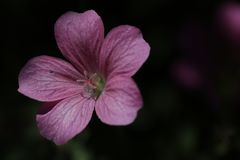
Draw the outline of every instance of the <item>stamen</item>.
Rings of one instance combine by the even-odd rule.
[[[88,75],[86,70],[84,70],[84,77],[87,78],[88,78]]]
[[[79,83],[83,83],[87,80],[80,79],[75,80]]]
[[[95,73],[93,74],[88,78],[91,79],[96,76],[98,75]]]
[[[96,73],[90,74],[86,72],[88,71],[84,71],[84,79],[80,79],[76,80],[78,82],[82,84],[86,93],[91,97],[95,99],[99,97],[103,90],[105,85],[105,82],[103,78],[100,74]]]

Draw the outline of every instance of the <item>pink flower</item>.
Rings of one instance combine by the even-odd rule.
[[[88,124],[95,109],[97,115],[102,122],[111,125],[127,125],[133,122],[136,117],[138,111],[142,105],[142,98],[139,89],[131,77],[135,74],[145,61],[149,55],[150,48],[143,38],[140,30],[134,27],[126,25],[119,26],[113,29],[104,37],[104,28],[102,20],[95,11],[91,10],[83,13],[68,12],[59,18],[55,25],[55,35],[58,46],[64,56],[69,62],[56,58],[48,56],[41,56],[33,58],[24,66],[19,75],[19,92],[31,98],[45,103],[36,117],[37,122],[41,135],[54,142],[59,145],[65,143],[83,130]]]
[[[172,72],[173,76],[178,82],[179,84],[188,89],[192,90],[196,89],[200,89],[203,88],[204,81],[204,77],[199,69],[192,65],[188,62],[183,60],[179,60],[179,62],[175,63],[172,68]]]
[[[219,24],[221,27],[224,33],[229,39],[230,41],[239,46],[240,42],[240,5],[239,3],[229,2],[228,3],[224,3],[220,8],[218,12],[218,18],[220,22]]]

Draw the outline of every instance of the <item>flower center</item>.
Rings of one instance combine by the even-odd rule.
[[[84,90],[88,95],[89,96],[96,99],[100,96],[105,86],[105,81],[103,77],[99,74],[95,73],[91,74],[86,74],[88,73],[84,72],[85,78],[84,80],[77,80],[78,82],[82,82],[83,84]]]

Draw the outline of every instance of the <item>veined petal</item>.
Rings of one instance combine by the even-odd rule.
[[[98,99],[96,102],[95,106],[96,112],[100,120],[105,123],[111,125],[126,125],[131,123],[135,120],[137,113],[137,112],[142,106],[142,98],[139,90],[137,86],[134,81],[130,78],[120,77],[115,77],[111,79],[107,82],[107,83],[103,93],[102,94]]]
[[[40,56],[32,59],[28,61],[21,71],[19,75],[19,87],[18,91],[23,94],[31,98],[41,101],[55,101],[81,93],[83,87],[75,81],[78,79],[82,77],[82,76],[72,65],[65,61],[60,59],[48,56]]]
[[[61,16],[57,21],[55,25],[55,35],[57,43],[59,48],[63,54],[82,74],[84,70],[90,72],[96,70],[97,64],[98,59],[96,54],[98,54],[104,38],[104,28],[103,23],[101,19],[95,11],[91,10],[82,13],[68,12]]]
[[[76,97],[71,97],[63,100],[54,106],[52,110],[51,110],[45,114],[38,114],[36,117],[37,122],[40,132],[41,135],[46,138],[53,141],[58,145],[64,144],[65,143],[79,133],[86,127],[90,120],[94,109],[94,105],[95,101],[92,99],[88,99],[84,98],[81,96],[74,96]]]
[[[145,61],[149,55],[150,47],[148,44],[143,38],[140,30],[135,27],[130,26],[126,25],[122,25],[113,29],[109,32],[104,41],[103,45],[101,49],[99,60],[101,70],[107,75],[112,75],[131,76],[135,74]]]

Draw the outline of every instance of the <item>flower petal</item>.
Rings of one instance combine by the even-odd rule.
[[[143,38],[140,30],[135,27],[126,25],[125,25],[114,28],[112,31],[110,31],[104,41],[100,54],[99,60],[101,70],[107,75],[111,74],[112,75],[120,75],[118,74],[124,75],[131,76],[135,74],[145,61],[149,55],[150,47],[148,44]]]
[[[135,120],[137,113],[137,112],[142,106],[142,98],[139,90],[137,86],[134,81],[130,78],[118,77],[117,77],[110,79],[110,80],[106,85],[106,87],[104,91],[101,96],[100,96],[96,102],[95,106],[96,112],[101,121],[107,124],[114,125],[126,125],[131,123]]]
[[[55,101],[81,93],[83,87],[75,81],[83,76],[75,69],[74,69],[72,65],[65,61],[57,58],[46,56],[40,56],[32,59],[28,61],[21,71],[19,75],[19,87],[18,91],[23,94],[31,98],[41,101]]]
[[[95,11],[90,10],[83,13],[68,12],[61,16],[57,21],[55,25],[55,35],[58,46],[61,51],[66,58],[74,64],[74,65],[82,74],[85,69],[87,72],[95,71],[98,62],[97,61],[96,55],[99,51],[103,41],[104,37],[104,28],[103,23],[101,19]]]
[[[38,114],[36,117],[37,123],[40,130],[40,134],[46,138],[53,141],[58,145],[64,144],[65,143],[79,133],[86,127],[90,120],[94,109],[94,105],[95,101],[92,99],[88,99],[84,98],[81,96],[74,96],[76,97],[71,97],[63,100],[61,101],[51,110],[45,114]]]

